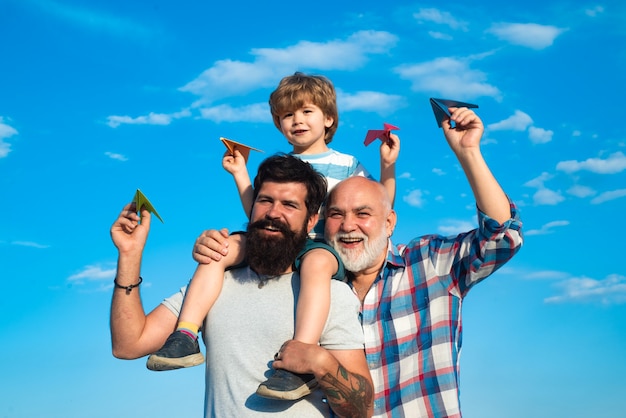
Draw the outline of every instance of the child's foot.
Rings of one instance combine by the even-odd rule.
[[[164,371],[195,366],[204,363],[204,358],[199,349],[198,341],[185,333],[180,331],[176,331],[170,335],[161,349],[149,356],[146,365],[148,369],[155,371]]]
[[[260,396],[273,399],[288,400],[297,400],[311,393],[313,389],[317,386],[317,382],[313,374],[297,374],[281,369],[276,369],[271,377],[264,382],[260,384],[256,392]]]

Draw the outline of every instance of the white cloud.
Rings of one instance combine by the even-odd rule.
[[[40,249],[45,249],[51,247],[48,245],[40,244],[35,242],[25,241],[14,241],[10,243],[13,245],[22,246]]]
[[[537,280],[537,279],[541,280],[545,280],[547,279],[551,280],[560,279],[565,279],[570,277],[570,274],[565,272],[552,270],[540,270],[542,271],[527,272],[523,272],[525,273],[516,275],[521,276],[525,279]],[[501,271],[502,269],[498,270]]]
[[[408,80],[412,83],[412,91],[431,92],[437,92],[443,96],[454,97],[460,100],[482,96],[487,96],[499,98],[500,90],[487,82],[487,76],[484,72],[469,68],[470,59],[463,60],[445,57],[418,64],[409,64],[397,66],[394,70],[401,78]]]
[[[468,23],[457,19],[451,14],[434,8],[433,8],[422,8],[417,12],[412,15],[417,21],[422,22],[432,22],[438,24],[446,25],[452,29],[456,29],[466,31],[468,30]]]
[[[589,187],[585,186],[578,185],[574,185],[569,189],[567,191],[568,194],[578,197],[582,198],[591,196],[597,193],[596,192],[596,191]]]
[[[527,187],[539,188],[543,188],[545,182],[553,178],[553,176],[546,172],[543,172],[541,175],[535,178],[530,180],[523,185]]]
[[[451,35],[439,32],[433,31],[428,31],[428,35],[432,38],[434,39],[445,40],[453,40],[453,38]]]
[[[446,225],[442,225],[438,226],[438,231],[443,235],[449,236],[453,235],[457,235],[463,232],[466,232],[471,230],[477,228],[477,224],[472,222],[460,220],[449,220]]]
[[[443,170],[438,168],[434,168],[430,171],[435,174],[441,176],[446,175],[446,172]]]
[[[560,191],[556,191],[546,188],[541,188],[537,190],[533,196],[533,200],[536,205],[555,205],[565,200]]]
[[[487,128],[494,131],[505,130],[524,131],[533,124],[532,118],[527,114],[519,110],[516,110],[513,115],[499,122],[493,123],[488,125]]]
[[[338,107],[344,111],[353,110],[369,111],[381,114],[389,114],[407,105],[405,99],[401,96],[372,91],[362,91],[352,94],[348,94],[338,91],[337,96]]]
[[[11,144],[8,143],[3,141],[4,140],[0,139],[0,158],[3,158],[7,156],[11,151]]]
[[[404,196],[403,197],[403,201],[409,205],[415,207],[422,207],[424,203],[423,196],[423,194],[421,190],[417,189],[418,190],[413,190]]]
[[[626,303],[626,277],[618,274],[612,274],[601,280],[584,277],[567,279],[557,283],[555,287],[561,291],[558,295],[549,297],[543,300],[547,303],[565,303],[570,302],[593,303],[600,303],[605,305]]]
[[[524,234],[525,236],[540,235],[552,234],[554,232],[554,228],[566,226],[570,224],[570,222],[565,220],[559,221],[553,221],[545,224],[539,229],[525,231]]]
[[[4,122],[3,116],[0,116],[0,158],[6,157],[11,151],[11,144],[3,140],[19,133],[17,130]]]
[[[116,268],[112,268],[104,269],[100,266],[88,265],[81,271],[77,273],[70,276],[67,280],[71,282],[81,282],[84,280],[90,280],[88,281],[111,279],[115,277],[116,272]]]
[[[599,5],[596,6],[590,9],[586,9],[585,12],[586,15],[590,17],[595,17],[603,13],[604,13],[604,7]]]
[[[598,196],[596,198],[592,199],[590,203],[593,204],[600,204],[609,201],[624,197],[626,196],[626,189],[617,189],[619,190],[615,190],[602,193]]]
[[[398,176],[398,179],[403,179],[414,180],[409,172],[404,172]]]
[[[272,120],[267,103],[259,103],[236,108],[229,105],[221,105],[212,107],[200,108],[201,117],[216,122],[254,122],[271,123]]]
[[[626,156],[621,152],[617,152],[610,155],[607,159],[603,160],[599,158],[590,158],[581,162],[573,160],[563,161],[557,164],[556,169],[562,171],[569,173],[584,170],[600,174],[613,174],[618,173],[626,169]]]
[[[123,124],[138,125],[169,125],[174,119],[178,119],[190,116],[191,112],[187,109],[178,112],[167,114],[150,112],[147,116],[139,116],[134,118],[130,116],[120,116],[114,115],[107,118],[108,122],[107,123],[110,127],[115,128]]]
[[[112,159],[122,161],[127,161],[128,159],[128,158],[121,154],[110,152],[105,152],[105,155]]]
[[[491,28],[486,31],[493,34],[500,39],[508,42],[512,44],[527,47],[538,50],[546,48],[552,45],[557,36],[564,32],[567,29],[558,28],[554,26],[541,25],[533,23],[495,23]]]
[[[324,43],[318,42],[302,41],[282,49],[270,48],[256,48],[251,50],[252,62],[225,60],[218,61],[211,67],[202,72],[198,77],[179,89],[200,96],[205,100],[211,101],[232,95],[246,93],[261,88],[272,86],[277,82],[275,74],[286,74],[304,68],[319,70],[354,70],[364,65],[371,54],[384,54],[397,43],[398,38],[390,32],[366,30],[355,33],[343,40],[332,40]]]
[[[549,130],[545,130],[545,129],[532,126],[528,127],[529,137],[530,141],[535,144],[539,144],[546,143],[551,141],[553,136],[553,131]]]

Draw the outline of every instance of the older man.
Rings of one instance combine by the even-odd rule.
[[[310,417],[329,416],[332,412],[343,417],[365,417],[371,414],[371,382],[363,350],[363,337],[358,318],[359,303],[345,283],[333,279],[331,290],[331,309],[319,345],[302,346],[296,341],[284,346],[276,357],[282,367],[297,373],[313,373],[321,389],[298,401],[288,402],[262,398],[255,393],[266,369],[266,362],[283,342],[291,338],[294,324],[295,299],[299,288],[299,276],[292,271],[293,261],[307,238],[307,233],[317,221],[317,211],[326,194],[326,180],[307,163],[293,156],[272,156],[261,164],[255,183],[254,201],[247,239],[248,266],[225,272],[223,287],[218,299],[204,323],[203,335],[207,350],[205,413],[206,417],[252,417],[263,416]],[[130,360],[147,355],[161,347],[176,325],[185,290],[167,299],[146,316],[139,295],[141,257],[150,225],[150,213],[143,209],[141,224],[133,203],[125,207],[111,229],[112,238],[120,253],[111,310],[111,330],[114,356]],[[291,356],[292,351],[305,354],[298,358]]]
[[[461,310],[463,299],[471,288],[494,272],[514,256],[522,246],[521,223],[516,206],[511,203],[484,161],[479,146],[484,128],[482,122],[474,112],[466,108],[450,108],[451,116],[442,123],[446,139],[462,167],[475,197],[478,210],[478,228],[456,236],[425,235],[415,238],[407,244],[393,245],[390,240],[397,219],[386,192],[377,182],[357,177],[342,181],[331,192],[327,201],[325,235],[328,242],[336,249],[349,272],[349,283],[361,302],[361,323],[365,337],[366,357],[374,385],[374,417],[461,417],[459,397],[459,357],[461,350]],[[197,240],[194,257],[199,261],[209,261],[214,251],[222,251],[223,238],[214,231],[206,232]]]

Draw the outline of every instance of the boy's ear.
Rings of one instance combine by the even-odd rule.
[[[326,128],[330,128],[334,123],[334,118],[327,116],[325,122],[325,126]]]

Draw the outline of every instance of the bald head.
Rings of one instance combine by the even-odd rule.
[[[371,180],[361,176],[355,176],[344,180],[337,184],[331,191],[327,200],[327,206],[331,206],[334,200],[338,200],[342,198],[353,196],[358,192],[358,194],[363,196],[364,201],[375,203],[376,202],[380,203],[385,211],[391,211],[391,203],[386,190],[381,183]]]

